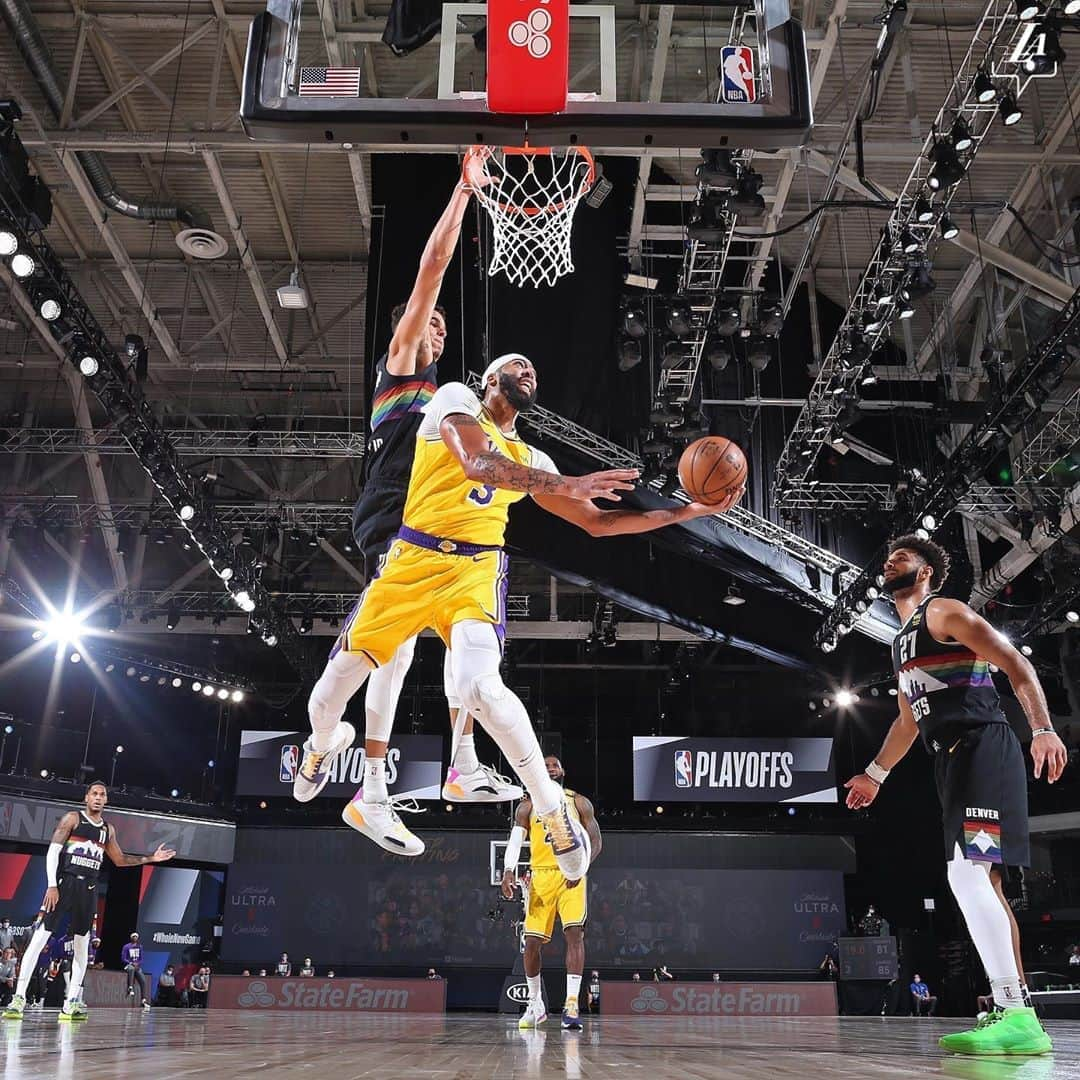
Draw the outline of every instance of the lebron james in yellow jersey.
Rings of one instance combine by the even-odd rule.
[[[587,916],[587,876],[575,882],[566,880],[558,865],[551,841],[530,800],[526,799],[519,804],[505,856],[502,889],[504,898],[512,899],[522,842],[528,834],[530,875],[524,930],[525,940],[524,967],[529,989],[529,1004],[519,1023],[522,1028],[533,1028],[544,1022],[546,1015],[542,992],[541,947],[551,939],[557,915],[561,924],[566,944],[567,985],[563,1011],[563,1028],[580,1031],[579,993],[584,967],[584,928]],[[602,838],[590,800],[578,793],[563,789],[568,813],[584,832],[590,852],[590,866],[602,850]],[[550,779],[562,784],[566,775],[557,756],[549,755],[544,761]]]
[[[538,379],[532,363],[522,354],[506,354],[492,362],[482,376],[483,401],[459,382],[443,385],[424,408],[400,531],[338,639],[308,702],[312,735],[305,745],[297,780],[314,796],[325,786],[333,759],[347,747],[338,730],[346,704],[374,667],[385,662],[405,639],[431,626],[450,648],[453,678],[465,709],[478,718],[517,773],[546,829],[558,865],[568,880],[581,879],[589,857],[581,825],[570,817],[560,786],[549,777],[527,711],[499,676],[507,567],[502,545],[510,505],[528,493],[542,507],[596,536],[645,532],[713,512],[697,503],[650,511],[598,509],[592,499],[617,500],[637,476],[636,470],[611,470],[574,478],[559,475],[549,457],[521,442],[515,429],[516,416],[536,403]],[[425,847],[402,823],[392,799],[368,800],[366,786],[342,812],[345,822],[391,852],[418,855]]]

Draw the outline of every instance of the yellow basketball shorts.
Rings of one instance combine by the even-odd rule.
[[[551,939],[557,914],[563,928],[585,925],[587,915],[587,878],[583,878],[572,889],[567,887],[566,880],[559,868],[542,868],[532,870],[524,929],[525,935],[539,937],[546,941]]]
[[[450,554],[423,548],[397,538],[380,561],[376,573],[347,620],[330,654],[342,651],[361,653],[378,667],[386,663],[404,641],[428,628],[434,629],[448,647],[453,624],[467,619],[493,623],[501,643],[504,638],[509,565],[507,555],[501,550],[485,551],[471,556]]]

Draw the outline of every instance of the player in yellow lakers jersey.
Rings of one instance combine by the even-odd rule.
[[[587,916],[587,876],[577,881],[567,880],[560,869],[548,833],[527,797],[517,807],[514,824],[506,849],[501,891],[508,900],[513,897],[522,844],[527,834],[530,846],[530,877],[524,930],[525,940],[524,967],[529,989],[529,1004],[519,1023],[521,1029],[535,1028],[546,1020],[541,973],[541,948],[551,939],[557,915],[562,926],[566,947],[567,979],[562,1024],[566,1030],[581,1030],[579,996],[584,967],[584,927]],[[565,803],[571,817],[584,832],[592,863],[602,850],[602,838],[591,801],[579,793],[564,788]],[[562,785],[565,779],[565,772],[557,756],[550,755],[544,759],[549,778]]]
[[[649,531],[711,513],[709,506],[692,504],[654,511],[601,510],[591,502],[598,497],[616,501],[637,476],[636,470],[613,470],[576,477],[561,476],[548,456],[524,443],[514,429],[518,413],[534,405],[538,374],[522,354],[508,354],[494,360],[483,374],[483,401],[461,383],[444,384],[426,405],[417,438],[402,527],[342,631],[308,701],[312,735],[305,744],[301,772],[317,794],[327,781],[332,760],[348,745],[337,734],[345,706],[373,668],[386,663],[404,640],[431,626],[450,648],[452,675],[464,708],[479,719],[517,773],[548,833],[557,862],[568,880],[582,878],[588,863],[581,827],[571,819],[560,788],[548,775],[527,711],[499,676],[508,564],[502,546],[510,505],[528,494],[542,507],[596,536]],[[420,855],[424,844],[402,824],[392,800],[371,798],[366,787],[342,812],[345,822],[392,853]],[[368,761],[384,758],[389,734],[364,741]]]

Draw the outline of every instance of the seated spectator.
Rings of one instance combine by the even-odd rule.
[[[672,973],[670,973],[666,965],[661,965],[657,968],[654,968],[654,981],[660,982],[665,981],[674,981],[675,977]]]
[[[923,1015],[925,1010],[927,1015],[934,1015],[937,1004],[937,997],[930,994],[930,990],[927,984],[921,980],[921,976],[917,972],[910,986],[910,990],[913,998],[914,1013],[917,1017]]]
[[[327,972],[326,978],[331,979],[335,979],[335,973],[332,969]]]
[[[210,985],[210,970],[208,966],[204,965],[199,968],[197,973],[192,976],[188,988],[189,999],[192,1008],[206,1008],[207,1004]]]
[[[1080,945],[1073,945],[1068,956],[1068,964],[1071,966],[1076,965],[1080,965]]]
[[[10,923],[9,918],[5,916],[0,921],[0,954],[9,949],[14,947],[15,941],[18,935]]]
[[[632,981],[637,982],[641,982],[641,977],[639,972],[634,972],[632,976]]]
[[[259,968],[259,978],[263,978],[267,977],[267,969],[263,968]]]
[[[721,981],[721,977],[719,972],[712,972],[712,981],[717,983]]]
[[[289,959],[288,954],[283,952],[275,968],[275,975],[281,977],[290,977],[292,969],[291,963]]]
[[[591,1014],[599,1013],[600,1000],[601,996],[601,986],[599,974],[597,970],[593,970],[588,981],[586,993],[586,1009]]]
[[[17,965],[15,950],[10,946],[3,949],[0,955],[0,1006],[6,1006],[13,996],[16,983]]]
[[[299,976],[305,978],[313,978],[315,975],[315,969],[312,961],[310,957],[306,957],[304,963],[299,972]]]
[[[160,1006],[167,1007],[176,1007],[178,1003],[175,970],[174,966],[170,963],[159,977],[157,993],[155,1003]]]
[[[241,973],[242,977],[251,977],[251,973],[250,970],[245,968]]]
[[[101,941],[100,937],[94,936],[91,940],[88,955],[88,969],[104,970],[104,962],[99,960],[97,956],[101,946]]]
[[[134,983],[138,982],[140,990],[140,1000],[143,1008],[150,1008],[149,1002],[146,977],[142,970],[142,949],[138,932],[132,932],[129,942],[124,945],[121,951],[121,962],[127,975],[127,994],[130,998],[135,996]]]
[[[435,968],[429,968],[427,974],[427,980],[440,980],[441,976],[437,972]]]

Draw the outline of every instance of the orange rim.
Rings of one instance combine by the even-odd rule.
[[[588,167],[577,198],[579,201],[595,183],[595,160],[590,150],[583,146],[566,147],[566,154],[574,153],[585,160]],[[533,208],[519,207],[511,203],[497,203],[501,212],[508,215],[516,213],[532,217],[542,214],[552,214],[561,212],[567,205],[565,200],[542,208]],[[527,156],[553,156],[553,147],[533,147],[526,144],[521,146],[504,146],[500,148],[504,156],[510,155]],[[470,147],[464,156],[462,170],[462,178],[467,184],[466,167],[470,161],[476,158],[486,158],[492,155],[493,147],[478,145]]]

